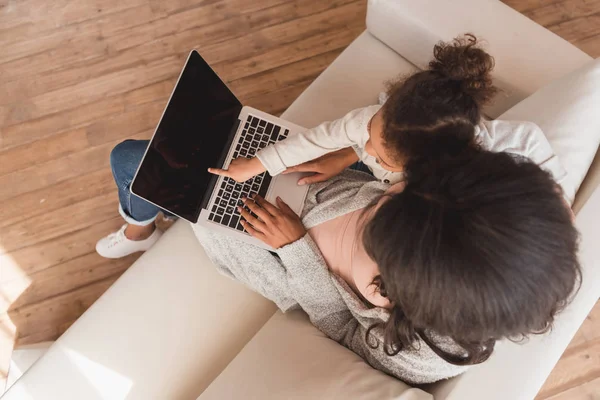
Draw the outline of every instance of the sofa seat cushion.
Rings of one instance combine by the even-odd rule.
[[[434,398],[420,389],[412,388],[400,381],[370,367],[359,356],[326,337],[311,324],[306,315],[301,310],[284,314],[277,312],[197,400],[246,399],[268,400],[273,399],[312,399],[331,400],[362,399],[429,400]]]

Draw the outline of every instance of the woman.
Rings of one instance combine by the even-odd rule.
[[[517,339],[549,330],[556,314],[567,304],[580,276],[580,268],[576,257],[578,236],[560,193],[550,175],[535,165],[507,154],[477,151],[468,156],[425,171],[408,165],[407,185],[397,184],[391,188],[366,174],[349,171],[327,182],[311,186],[301,220],[280,200],[273,206],[260,197],[245,201],[248,210],[243,211],[248,232],[277,250],[276,255],[199,226],[193,226],[196,234],[212,260],[222,272],[244,283],[273,301],[284,311],[299,307],[308,314],[312,323],[331,338],[355,352],[376,368],[412,384],[428,383],[459,375],[471,365],[483,362],[492,354],[496,340]]]

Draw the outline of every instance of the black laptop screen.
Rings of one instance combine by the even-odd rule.
[[[234,135],[242,105],[197,52],[193,50],[186,64],[132,185],[133,193],[158,205],[177,215],[194,222],[197,220],[205,193],[214,182],[214,177],[206,171],[208,167],[221,167],[217,164],[223,161],[227,148]]]

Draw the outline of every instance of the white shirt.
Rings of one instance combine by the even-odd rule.
[[[353,147],[361,161],[370,168],[376,178],[385,183],[394,184],[404,180],[403,172],[390,172],[381,167],[373,156],[369,155],[364,149],[369,138],[368,123],[381,107],[381,105],[374,105],[351,111],[340,119],[323,123],[318,126],[266,147],[257,153],[258,158],[272,176],[282,173],[286,168],[312,160],[330,152],[349,147]],[[557,183],[562,186],[567,174],[542,131],[535,123],[529,122],[496,120],[492,121],[482,120],[475,128],[475,137],[483,149],[499,152],[506,152],[526,157],[551,174]],[[571,204],[575,193],[565,193],[565,198]]]

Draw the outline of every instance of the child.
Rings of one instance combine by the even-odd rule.
[[[308,184],[327,180],[358,161],[379,180],[386,184],[392,185],[403,180],[405,166],[411,162],[427,163],[440,162],[442,158],[452,157],[468,148],[480,147],[498,152],[507,151],[529,159],[551,173],[555,181],[560,184],[566,174],[542,132],[535,124],[526,122],[486,121],[482,119],[482,106],[488,102],[497,91],[492,84],[490,74],[494,64],[492,57],[478,47],[475,36],[469,35],[449,43],[435,45],[434,59],[427,70],[419,72],[390,86],[388,99],[383,106],[376,105],[352,111],[339,120],[326,123],[261,150],[254,159],[239,158],[232,161],[228,170],[209,169],[210,172],[230,177],[238,181],[244,181],[266,170],[273,175],[287,171],[308,171],[316,174],[303,178],[300,183]],[[117,258],[150,248],[160,237],[154,221],[159,212],[159,208],[131,194],[129,188],[138,165],[148,145],[148,141],[126,141],[116,146],[111,154],[111,166],[119,190],[120,212],[126,222],[120,230],[101,239],[95,247],[102,257]],[[567,201],[572,202],[572,193],[567,193]]]
[[[358,161],[362,162],[378,180],[390,185],[402,181],[404,167],[408,161],[438,162],[439,158],[458,154],[466,147],[478,146],[495,151],[507,151],[528,158],[551,173],[559,184],[566,174],[539,127],[529,122],[483,121],[482,107],[489,102],[497,91],[492,83],[491,72],[494,66],[494,59],[479,47],[475,36],[467,35],[448,43],[440,43],[434,47],[434,58],[429,65],[429,69],[416,73],[391,85],[388,91],[389,98],[382,106],[376,105],[352,111],[339,120],[328,122],[265,148],[257,153],[256,158],[240,158],[233,160],[227,170],[211,168],[210,172],[243,181],[266,170],[272,175],[295,171],[313,172],[315,175],[301,179],[298,184],[307,184],[326,180]]]

